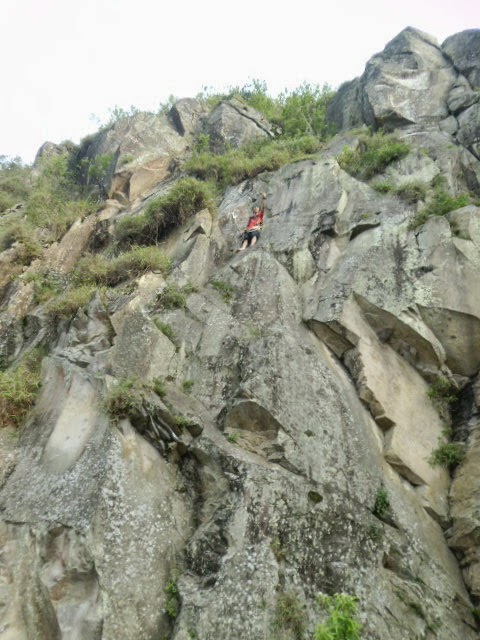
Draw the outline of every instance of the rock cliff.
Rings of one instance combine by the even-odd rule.
[[[12,369],[37,347],[43,346],[40,392],[22,427],[0,430],[1,479],[0,638],[7,640],[223,640],[298,640],[310,638],[326,615],[316,597],[344,592],[356,596],[363,638],[379,640],[468,640],[477,638],[480,595],[480,478],[478,471],[480,392],[480,291],[477,285],[480,266],[480,30],[453,35],[440,47],[430,36],[408,27],[367,63],[363,76],[341,86],[327,111],[338,132],[313,156],[227,187],[215,208],[203,208],[157,238],[158,248],[172,261],[170,270],[153,269],[114,287],[115,295],[96,292],[71,315],[54,316],[35,294],[35,278],[46,269],[64,285],[83,254],[118,247],[118,227],[143,216],[156,197],[169,193],[183,176],[183,166],[202,135],[215,153],[278,133],[263,116],[235,99],[211,107],[196,100],[179,100],[168,113],[129,116],[83,143],[75,152],[76,163],[108,155],[109,198],[96,213],[80,218],[17,277],[3,281],[0,314],[0,348],[5,371]],[[372,138],[364,126],[391,131],[404,150],[372,177],[349,169],[348,160]],[[250,208],[267,195],[266,220],[258,246],[234,253]],[[464,458],[452,470],[432,463],[432,453],[451,438]],[[122,383],[135,397],[112,417],[107,401]],[[458,203],[443,215],[435,214],[440,197]],[[167,293],[177,292],[177,304],[165,304]],[[12,248],[0,256],[9,265]]]

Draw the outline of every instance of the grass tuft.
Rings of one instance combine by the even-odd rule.
[[[9,426],[18,426],[22,421],[32,405],[34,404],[40,387],[40,374],[41,356],[39,351],[34,351],[23,359],[17,367],[0,372],[0,426],[4,427]]]
[[[116,227],[116,235],[119,241],[142,244],[154,244],[160,237],[173,228],[183,224],[192,216],[203,209],[215,210],[214,197],[215,195],[210,185],[195,178],[189,177],[177,181],[168,193],[158,197],[149,203],[143,213],[132,218],[123,218]]]
[[[319,150],[320,144],[319,140],[312,136],[303,136],[296,138],[281,138],[274,140],[257,140],[249,142],[239,149],[232,149],[221,155],[205,152],[195,154],[188,160],[184,166],[185,171],[199,179],[214,181],[222,189],[230,185],[237,184],[248,178],[252,178],[265,171],[273,171],[279,169],[283,165],[312,157]]]
[[[92,284],[107,286],[114,286],[127,279],[135,277],[149,271],[158,271],[162,273],[167,273],[170,267],[170,261],[156,246],[146,247],[140,247],[136,246],[112,259],[108,259],[100,254],[92,254],[80,259],[74,273],[74,280],[79,284],[87,285]]]
[[[410,150],[409,145],[400,141],[392,134],[385,134],[380,131],[370,135],[364,134],[360,134],[358,146],[355,150],[345,147],[341,154],[337,158],[340,167],[353,176],[362,180],[367,180],[380,173],[391,163],[402,158],[408,154]]]
[[[465,206],[469,204],[471,197],[467,194],[463,194],[456,196],[452,196],[447,192],[443,186],[435,186],[433,196],[429,203],[420,211],[414,216],[409,225],[410,230],[414,230],[421,226],[430,218],[434,216],[443,216],[450,212]]]
[[[90,302],[94,294],[98,290],[95,286],[87,285],[82,285],[68,290],[56,297],[48,301],[45,308],[46,312],[54,319],[71,318],[81,308],[85,308]]]

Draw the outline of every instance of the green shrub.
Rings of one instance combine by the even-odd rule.
[[[134,116],[140,112],[136,106],[132,105],[128,108],[124,108],[118,105],[116,105],[108,109],[108,114],[107,118],[103,119],[93,113],[92,118],[99,128],[99,131],[104,131],[110,129],[118,122],[124,119]],[[95,134],[86,136],[82,139],[81,144],[93,138]]]
[[[434,381],[429,387],[426,393],[432,399],[438,399],[443,400],[448,403],[454,403],[458,398],[455,387],[448,379],[443,376],[438,376]]]
[[[115,235],[119,241],[126,242],[144,244],[154,244],[158,238],[157,237],[156,231],[147,219],[144,213],[134,216],[124,217],[116,223],[115,230]]]
[[[382,526],[381,526],[377,524],[371,524],[368,531],[369,535],[369,536],[373,541],[377,541],[382,539],[384,532]]]
[[[4,371],[0,371],[0,426],[4,427],[9,426],[18,426],[21,422],[36,399],[40,385],[40,375],[41,355],[39,351],[34,351],[23,359],[17,367]]]
[[[182,287],[182,291],[183,291],[185,295],[189,295],[193,293],[197,293],[198,292],[198,288],[190,282],[188,282]]]
[[[356,597],[341,593],[330,596],[319,596],[319,603],[324,606],[329,615],[325,623],[320,624],[315,631],[314,640],[360,640],[360,634],[362,626],[355,617],[357,612],[356,601]]]
[[[42,304],[60,293],[62,289],[62,283],[60,279],[56,278],[48,271],[44,271],[40,273],[29,273],[24,276],[24,282],[33,282],[34,286],[34,300],[36,304]]]
[[[465,206],[469,204],[470,198],[468,194],[462,194],[458,196],[452,196],[447,192],[442,184],[437,182],[434,186],[433,196],[429,203],[420,211],[414,217],[409,224],[409,228],[413,230],[425,223],[428,218],[435,216],[443,216],[450,212]]]
[[[91,300],[93,295],[98,288],[90,285],[82,285],[68,290],[47,302],[45,309],[48,314],[54,318],[71,318],[79,309],[87,306]]]
[[[165,233],[175,227],[183,224],[193,215],[203,209],[215,210],[214,195],[211,185],[191,177],[178,180],[168,193],[158,197],[150,202],[143,213],[133,218],[123,218],[116,227],[116,236],[121,241],[136,242],[140,244],[153,244]]]
[[[143,392],[144,388],[137,378],[128,378],[122,379],[105,394],[103,404],[106,411],[110,417],[115,419],[131,417],[142,411],[143,403]]]
[[[87,172],[87,183],[90,187],[92,185],[98,189],[101,196],[105,198],[107,196],[109,183],[109,177],[113,169],[114,163],[114,156],[111,154],[106,154],[104,155],[97,155],[92,158],[87,160],[88,165]]]
[[[8,221],[0,226],[0,252],[8,249],[16,242],[22,240],[26,233],[27,229],[26,224],[17,219],[15,220]],[[35,233],[32,227],[30,229],[31,233]]]
[[[190,393],[192,390],[194,385],[194,381],[192,380],[184,380],[182,384],[182,386],[183,390],[187,393]]]
[[[29,265],[35,259],[40,257],[43,252],[42,246],[38,241],[36,237],[36,231],[30,223],[17,220],[12,220],[0,228],[0,251],[10,248],[16,242],[21,243],[16,249],[16,256],[15,261],[20,264]]]
[[[173,329],[170,324],[163,322],[160,317],[156,316],[153,320],[156,327],[168,338],[172,341],[173,341],[175,337],[175,333]]]
[[[398,140],[394,135],[380,132],[371,135],[363,134],[360,135],[357,149],[354,150],[346,147],[337,158],[340,167],[353,176],[362,180],[367,180],[380,173],[392,162],[405,156],[409,153],[410,149],[409,145]]]
[[[412,205],[421,200],[425,200],[427,193],[427,186],[424,182],[418,181],[414,181],[406,182],[397,187],[395,187],[390,181],[384,181],[371,184],[372,188],[379,193],[390,193],[399,197],[408,204]]]
[[[382,518],[390,511],[391,507],[388,493],[385,488],[381,487],[377,490],[373,510],[373,514],[379,518]]]
[[[394,193],[400,197],[403,200],[409,204],[414,204],[420,200],[425,200],[427,193],[427,186],[424,182],[418,181],[409,181],[411,182],[406,182],[399,186],[394,189]]]
[[[392,192],[395,188],[393,184],[391,182],[385,181],[381,181],[383,182],[378,182],[371,184],[371,187],[376,191],[383,194]]]
[[[76,219],[82,218],[94,212],[98,206],[93,202],[80,197],[79,187],[75,183],[73,176],[69,169],[67,154],[41,158],[34,179],[30,175],[30,169],[14,163],[2,164],[0,158],[0,206],[11,206],[13,202],[2,199],[2,193],[10,194],[16,203],[20,199],[25,200],[25,219],[5,226],[0,235],[0,245],[5,249],[16,241],[22,241],[25,247],[23,260],[25,265],[40,253],[39,238],[42,242],[58,240]]]
[[[291,137],[311,135],[323,140],[334,131],[326,123],[326,110],[328,105],[335,93],[327,84],[320,86],[305,83],[291,91],[285,91],[275,98],[269,95],[266,83],[258,79],[254,79],[242,87],[230,87],[226,93],[220,94],[205,91],[197,97],[212,108],[222,101],[233,98],[237,98],[262,114],[272,123],[280,128],[284,137]]]
[[[278,97],[281,104],[281,112],[279,123],[285,136],[291,136],[314,135],[323,140],[333,133],[332,127],[326,124],[326,110],[335,93],[329,85],[315,86],[305,83],[290,93],[285,92]]]
[[[207,134],[199,133],[196,138],[193,150],[194,154],[208,153],[210,149],[210,136]]]
[[[148,271],[159,271],[166,274],[170,266],[170,261],[156,246],[149,247],[134,247],[112,259],[108,259],[100,254],[93,254],[80,259],[74,273],[74,278],[77,283],[94,284],[109,286],[114,286],[127,279],[138,276]]]
[[[174,417],[174,425],[180,429],[182,430],[188,426],[191,425],[191,421],[183,416],[182,415],[178,415]]]
[[[432,467],[439,466],[446,468],[450,470],[459,464],[464,458],[464,447],[462,443],[454,442],[442,442],[431,454],[428,461]]]
[[[167,584],[165,591],[167,595],[167,599],[165,609],[166,613],[172,620],[176,619],[179,613],[181,603],[180,594],[177,584],[175,580],[171,578]]]
[[[217,290],[220,294],[225,303],[231,302],[235,288],[231,285],[223,281],[217,280],[212,280],[210,284],[211,284],[213,288]]]
[[[16,262],[25,265],[30,265],[35,259],[39,258],[43,255],[43,251],[42,247],[39,243],[33,236],[29,238],[25,236],[21,242],[21,243],[16,249]]]
[[[5,156],[0,156],[0,213],[27,199],[30,191],[29,182],[30,168],[24,165],[20,158],[11,159]]]
[[[97,206],[93,201],[79,198],[78,189],[68,168],[68,161],[66,156],[55,156],[41,160],[40,173],[34,183],[26,208],[26,216],[29,223],[35,227],[49,232],[49,240],[58,240],[74,221],[95,212]]]
[[[237,184],[248,178],[252,178],[265,171],[275,171],[285,164],[309,158],[319,150],[319,140],[311,136],[303,136],[290,139],[286,138],[251,141],[239,149],[231,149],[221,155],[205,152],[193,155],[184,165],[185,171],[203,180],[214,180],[222,189],[229,185]]]
[[[305,616],[297,597],[291,593],[285,593],[279,595],[277,600],[275,622],[277,628],[282,629],[290,630],[295,640],[302,640],[305,629]]]
[[[163,398],[164,398],[166,394],[166,390],[164,384],[164,383],[159,377],[153,379],[151,386],[152,390],[155,392],[158,397]]]
[[[286,557],[287,553],[279,537],[275,536],[271,542],[270,547],[277,561],[278,562],[282,562]]]
[[[208,185],[193,178],[185,178],[175,183],[171,190],[166,194],[150,202],[145,211],[146,215],[160,224],[165,229],[183,224],[190,216],[199,211],[206,208],[213,208],[213,197]]]
[[[186,298],[183,290],[173,285],[167,285],[157,294],[157,306],[158,306],[164,309],[181,308],[186,308]]]

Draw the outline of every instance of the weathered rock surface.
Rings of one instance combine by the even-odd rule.
[[[299,605],[303,639],[310,638],[325,614],[316,602],[318,593],[355,593],[367,640],[472,640],[479,635],[472,611],[480,601],[478,436],[480,347],[480,208],[473,203],[412,228],[411,221],[422,206],[376,190],[343,171],[336,160],[343,147],[359,142],[354,131],[334,137],[316,157],[263,174],[227,190],[215,214],[201,210],[160,242],[173,264],[170,274],[145,273],[106,301],[96,294],[87,310],[49,327],[28,283],[16,281],[5,290],[0,311],[0,344],[9,362],[40,342],[50,349],[43,361],[41,392],[18,441],[0,432],[0,543],[0,639],[149,640],[298,639],[299,635],[279,612],[286,597]],[[430,188],[441,177],[451,195],[480,190],[480,163],[476,156],[475,125],[468,125],[477,105],[467,80],[429,36],[408,28],[369,62],[363,78],[343,87],[334,103],[339,124],[402,125],[396,134],[410,145],[410,153],[375,178],[398,187],[420,179]],[[135,155],[114,180],[118,194],[99,213],[75,225],[30,271],[43,264],[66,277],[85,247],[108,241],[107,225],[143,210],[146,193],[163,192],[175,178],[167,164],[187,155],[195,131],[207,132],[218,149],[271,133],[268,124],[226,102],[208,116],[196,100],[181,100],[167,116],[142,116],[100,134],[95,152]],[[428,463],[431,455],[445,437],[446,404],[433,397],[431,384],[442,376],[462,398],[452,409],[454,437],[465,446],[466,459],[453,473]],[[241,254],[232,253],[253,204],[267,193],[267,216],[259,244]],[[109,417],[104,399],[109,389],[134,378],[140,405],[132,412]],[[164,309],[160,295],[166,286],[182,288],[186,302]],[[377,498],[384,493],[390,503],[380,508]]]
[[[264,137],[273,137],[273,129],[271,124],[260,114],[237,99],[232,99],[217,106],[206,121],[205,130],[209,136],[211,149],[216,153],[220,153],[230,147],[236,148],[251,140]]]
[[[478,92],[471,90],[478,88],[479,84],[480,30],[465,31],[448,38],[440,48],[437,42],[428,35],[409,27],[387,44],[383,52],[374,56],[368,63],[361,77],[342,85],[327,111],[328,118],[339,129],[346,129],[365,124],[373,127],[390,129],[415,124],[441,123],[442,128],[452,135],[456,133],[458,142],[479,157],[480,124],[479,119]],[[458,123],[452,118],[458,117]]]
[[[435,40],[426,34],[409,27],[387,44],[383,52],[374,56],[367,64],[364,73],[361,78],[343,86],[329,107],[329,116],[339,128],[347,128],[364,123],[378,127],[392,128],[413,123],[425,123],[445,118],[448,114],[446,99],[458,75],[450,62],[446,59]]]
[[[469,29],[453,35],[446,39],[442,45],[442,50],[448,55],[459,72],[467,78],[472,88],[480,88],[480,29]]]
[[[221,152],[228,148],[236,148],[254,139],[274,136],[273,127],[261,114],[237,99],[231,99],[220,104],[210,113],[205,105],[194,99],[185,98],[177,101],[167,113],[154,114],[140,112],[134,115],[122,117],[95,135],[84,140],[75,155],[74,164],[84,166],[82,180],[87,187],[92,180],[88,169],[96,158],[111,158],[104,179],[104,188],[110,195],[126,204],[130,201],[137,205],[140,198],[150,195],[157,185],[171,176],[178,167],[179,162],[192,150],[195,134],[202,133],[209,137],[211,150]],[[53,148],[47,153],[59,153],[61,148],[46,142],[46,149]]]

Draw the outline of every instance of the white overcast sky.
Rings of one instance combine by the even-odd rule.
[[[329,83],[334,87],[361,74],[368,59],[406,26],[413,26],[435,36],[440,44],[446,37],[464,29],[480,27],[480,0],[333,0],[296,0],[288,2],[247,0],[237,3],[218,0],[0,0],[1,93],[0,100],[0,154],[19,156],[30,163],[43,141],[59,142],[68,138],[77,143],[81,137],[97,129],[92,113],[104,120],[114,105],[154,110],[172,94],[178,97],[195,96],[205,85],[220,90],[232,85],[242,85],[254,78],[265,80],[272,94],[297,87],[304,81],[315,84]]]

